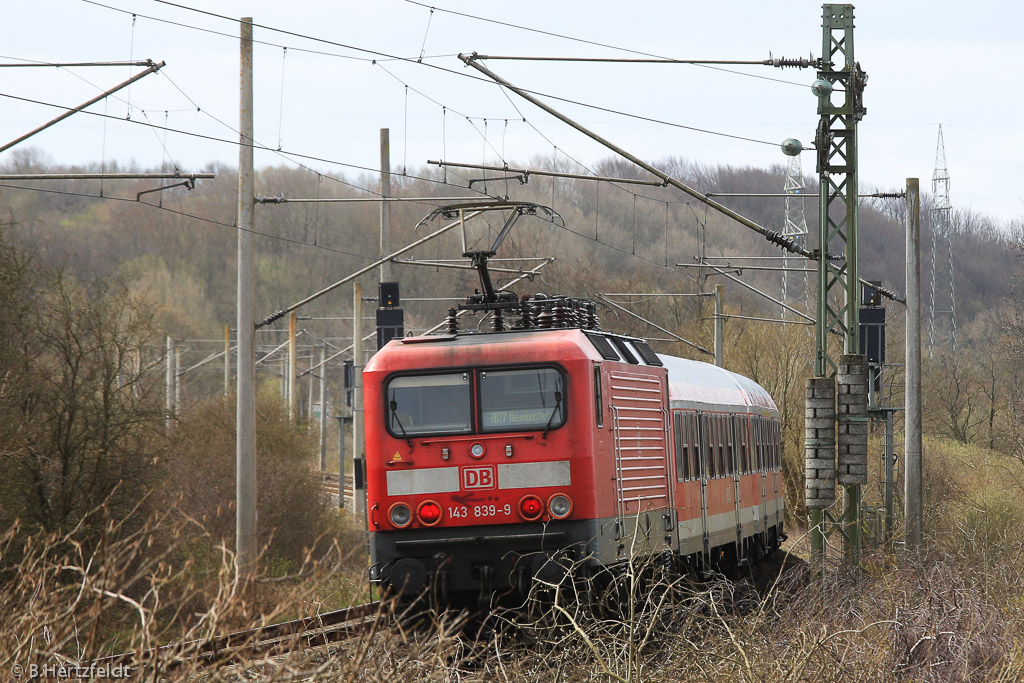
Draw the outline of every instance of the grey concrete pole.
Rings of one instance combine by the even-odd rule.
[[[294,422],[296,418],[297,371],[297,358],[296,337],[297,317],[296,313],[292,312],[289,317],[288,359],[287,382],[287,397],[289,421]]]
[[[224,364],[224,393],[225,397],[230,396],[231,372],[230,352],[231,350],[231,330],[230,325],[225,325],[224,336],[225,341],[224,354],[225,363]]]
[[[714,332],[714,343],[715,365],[719,367],[723,367],[723,312],[722,298],[723,286],[719,284],[714,285],[715,305]]]
[[[256,500],[255,383],[253,296],[253,248],[252,231],[254,223],[253,116],[253,86],[252,17],[241,19],[240,62],[240,95],[239,124],[240,134],[237,201],[238,242],[237,287],[237,344],[238,352],[236,416],[236,575],[238,582],[247,582],[257,569]]]
[[[166,341],[166,383],[165,406],[165,426],[169,429],[173,426],[175,417],[176,371],[176,363],[175,342],[172,336],[167,336]]]
[[[345,465],[346,455],[346,428],[345,423],[348,418],[343,414],[336,417],[338,422],[339,438],[339,456],[338,461],[339,483],[339,500],[338,504],[339,510],[345,508],[345,499],[346,495],[345,480],[345,473],[346,469]]]
[[[917,550],[922,540],[922,418],[921,385],[920,238],[920,203],[919,178],[907,178],[906,194],[906,289],[907,295],[906,346],[905,357],[906,371],[905,442],[904,474],[905,486],[905,542],[907,548]]]
[[[379,258],[383,259],[390,251],[390,204],[388,200],[391,196],[390,152],[389,137],[389,129],[383,127],[380,131],[380,168],[381,172],[380,185],[380,191],[383,201],[380,202],[380,245]],[[380,282],[391,281],[391,265],[389,261],[384,261],[380,267]]]
[[[894,411],[890,409],[885,414],[884,458],[883,469],[885,474],[884,491],[885,517],[885,543],[890,549],[893,541],[893,502],[894,496],[893,473],[894,431]]]
[[[174,350],[174,400],[172,413],[175,418],[180,414],[180,410],[182,401],[182,386],[183,382],[182,377],[179,373],[182,365],[181,358],[181,349],[176,347]]]
[[[314,363],[311,352],[309,361],[310,369],[307,375],[308,376],[307,389],[307,399],[305,413],[306,419],[312,427],[313,416],[312,406],[313,404],[315,373],[312,371]]]
[[[321,472],[326,471],[326,444],[327,422],[327,392],[326,373],[327,369],[325,364],[326,354],[326,342],[321,346],[320,353],[320,364],[321,362],[319,389],[320,412],[319,423],[319,469]]]
[[[363,370],[364,366],[362,332],[362,284],[358,281],[353,283],[353,383],[352,420],[354,471],[356,484],[363,484],[357,487],[354,494],[354,512],[359,518],[366,515],[365,483],[361,479],[360,473],[365,461],[365,443],[363,401]]]

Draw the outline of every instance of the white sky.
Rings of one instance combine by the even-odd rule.
[[[337,46],[257,27],[255,57],[256,139],[271,147],[371,169],[379,165],[379,128],[391,128],[392,166],[416,169],[430,159],[477,163],[543,163],[557,149],[588,165],[612,154],[509,92],[511,102],[495,85],[470,79],[454,53],[618,57],[630,53],[458,16],[448,10],[671,58],[753,60],[821,54],[821,2],[612,2],[608,0],[426,1],[437,10],[402,0],[180,1],[184,4],[231,17],[252,16],[255,23],[343,44]],[[864,98],[868,111],[860,127],[861,191],[902,189],[907,177],[920,177],[923,190],[930,191],[938,125],[943,126],[952,202],[1004,221],[1024,218],[1024,128],[1020,123],[1021,95],[1012,75],[1020,53],[1024,3],[950,0],[900,2],[865,0],[856,4],[855,56],[870,77]],[[28,60],[55,62],[145,59],[168,62],[164,69],[88,110],[216,138],[238,140],[238,24],[153,0],[40,0],[29,2],[6,1],[0,26],[0,63]],[[783,83],[690,65],[617,65],[491,61],[488,65],[517,86],[668,122],[774,143],[793,136],[810,146],[817,120],[812,71],[743,65],[732,70],[787,81]],[[235,166],[238,152],[233,144],[168,132],[153,130],[128,121],[78,114],[21,145],[41,148],[53,163],[78,164],[115,160],[153,169],[171,157],[183,171],[193,171],[215,160]],[[777,145],[760,144],[646,122],[549,100],[553,105],[642,158],[653,161],[670,154],[701,163],[764,166],[786,163]],[[130,68],[0,68],[0,94],[67,106],[77,105],[129,77]],[[0,142],[10,141],[60,113],[57,109],[0,96]],[[390,60],[372,64],[372,55],[344,45],[415,59],[424,51],[424,63]],[[302,161],[322,172],[356,174],[359,170],[320,161]],[[286,163],[279,154],[257,152],[258,165]],[[814,174],[813,151],[803,155],[804,174]],[[0,163],[9,159],[17,147],[0,154]]]

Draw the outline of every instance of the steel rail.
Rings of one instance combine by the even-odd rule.
[[[247,655],[265,655],[292,649],[300,642],[306,647],[342,640],[370,627],[382,614],[383,603],[376,601],[308,617],[252,628],[205,640],[201,639],[172,643],[140,652],[126,652],[97,659],[84,663],[82,667],[108,668],[120,664],[140,664],[147,661],[163,661],[165,671],[193,661],[205,660],[206,664],[223,663],[230,657],[235,658]]]

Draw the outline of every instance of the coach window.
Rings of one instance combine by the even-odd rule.
[[[603,427],[604,412],[603,403],[603,392],[601,370],[600,366],[594,366],[594,390],[595,406],[596,426],[599,428]]]
[[[746,415],[741,415],[737,417],[737,426],[739,437],[740,459],[740,468],[741,474],[750,474],[748,443],[748,419]]]
[[[781,424],[777,421],[773,421],[773,469],[779,469],[781,466]]]
[[[706,414],[702,414],[699,418],[699,428],[698,445],[700,466],[702,478],[713,478],[713,473],[711,470],[713,464],[711,456],[712,454],[710,427],[710,422]]]
[[[709,478],[716,478],[722,474],[719,465],[720,437],[719,421],[718,416],[710,416],[709,421],[711,428],[711,436],[709,440],[709,461],[710,467]]]
[[[681,411],[673,411],[672,416],[676,468],[677,480],[682,481],[688,479],[686,471],[688,467],[688,461],[686,453],[683,418]]]
[[[702,479],[702,469],[699,451],[699,444],[696,414],[692,413],[687,415],[685,419],[686,425],[686,432],[689,436],[691,446],[689,450],[690,464],[690,471],[693,479]]]
[[[719,466],[718,471],[719,475],[723,477],[729,474],[728,462],[726,457],[727,429],[728,424],[726,416],[718,416],[717,420],[718,426]]]
[[[387,402],[387,423],[389,432],[394,436],[403,437],[414,435],[445,433],[449,434],[468,433],[472,431],[469,375],[466,371],[453,373],[394,377],[386,386]]]
[[[488,432],[556,429],[565,422],[566,408],[565,382],[562,375],[557,369],[548,367],[526,369],[481,371],[479,383],[481,430]]]
[[[691,480],[695,478],[699,478],[698,469],[695,463],[699,459],[696,453],[697,447],[695,441],[695,436],[696,430],[693,416],[686,413],[679,413],[683,446],[683,458],[684,480]]]
[[[731,415],[725,419],[726,431],[726,451],[727,465],[729,474],[736,474],[735,450],[734,445],[736,428],[735,430],[736,420],[735,415]]]
[[[758,417],[756,423],[757,438],[756,449],[756,463],[758,471],[765,471],[765,466],[766,438],[767,438],[765,421],[763,417]]]

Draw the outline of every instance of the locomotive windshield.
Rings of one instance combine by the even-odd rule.
[[[437,434],[465,434],[475,432],[500,432],[556,429],[566,422],[565,378],[560,371],[552,367],[525,368],[398,376],[391,379],[386,386],[386,410],[388,431],[399,438]],[[473,380],[477,385],[479,413],[475,414],[471,388]]]
[[[396,377],[388,383],[387,392],[389,429],[392,433],[400,435],[443,433],[468,433],[472,431],[470,389],[468,372]]]
[[[565,417],[562,377],[558,371],[552,368],[534,368],[522,370],[480,371],[480,382],[481,427],[483,431],[532,430],[553,428],[563,424]]]

